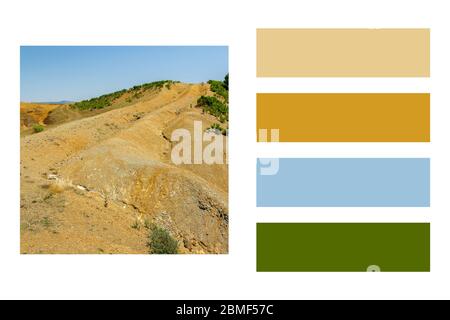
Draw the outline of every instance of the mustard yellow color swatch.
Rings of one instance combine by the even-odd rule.
[[[270,140],[271,132],[278,129],[276,136],[280,142],[430,142],[430,95],[425,93],[351,93],[313,94],[257,93],[257,119],[258,141]],[[265,130],[266,137],[262,134]]]

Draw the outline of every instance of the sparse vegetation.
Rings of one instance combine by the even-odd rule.
[[[151,230],[155,228],[155,226],[151,221],[150,219],[146,218],[144,221],[144,227],[149,230]]]
[[[215,97],[207,96],[201,96],[197,101],[197,106],[202,108],[203,110],[204,111],[218,118],[221,118],[226,121],[228,120],[228,105],[227,105],[219,100]]]
[[[221,123],[225,123],[223,122],[228,121],[228,114],[226,115],[220,115],[218,118]]]
[[[221,134],[226,136],[227,134],[227,130],[226,128],[222,128],[219,124],[215,123],[211,125],[207,130],[213,130],[217,132],[221,133]]]
[[[53,222],[51,221],[49,217],[46,216],[42,218],[40,222],[43,227],[45,228],[49,228],[53,226]]]
[[[160,227],[154,226],[150,232],[149,241],[148,245],[150,249],[150,253],[155,254],[174,254],[178,253],[178,244],[177,240],[172,237],[168,231]]]
[[[101,109],[107,107],[111,105],[113,101],[121,97],[126,91],[125,89],[123,90],[117,91],[110,94],[102,95],[102,96],[74,103],[72,106],[75,108],[82,110],[90,110]]]
[[[140,229],[140,225],[139,221],[135,220],[131,226],[131,228],[138,230]]]
[[[159,81],[152,82],[148,83],[145,83],[141,85],[137,85],[129,89],[128,91],[146,91],[150,89],[160,89],[164,87],[166,85],[170,85],[176,83],[180,82],[179,81],[167,80],[163,80]]]
[[[148,83],[145,83],[141,85],[136,85],[129,89],[125,89],[108,94],[107,94],[87,100],[85,100],[72,104],[72,107],[76,108],[80,110],[89,110],[102,109],[111,105],[114,101],[118,99],[128,92],[133,94],[132,97],[127,98],[126,102],[130,102],[134,99],[140,98],[145,91],[152,89],[160,89],[164,87],[164,85],[170,85],[179,81],[165,80]]]
[[[218,118],[221,123],[224,123],[228,121],[228,74],[224,77],[224,81],[210,80],[208,82],[210,85],[210,90],[216,94],[216,96],[201,96],[197,101],[197,107],[202,107],[203,111],[208,113]]]
[[[220,96],[224,98],[226,104],[227,103],[228,105],[228,86],[229,74],[228,74],[224,77],[224,81],[210,80],[209,79],[208,84],[210,84],[210,90]]]
[[[223,82],[215,80],[209,80],[208,83],[210,86],[211,91],[224,98],[225,102],[228,102],[228,91],[224,86]]]
[[[211,125],[208,129],[218,130],[221,131],[222,129],[222,128],[219,124],[215,123]]]
[[[135,93],[134,93],[131,100],[134,99],[138,99],[142,97],[142,92],[137,92]]]
[[[34,124],[33,127],[34,132],[36,133],[44,131],[45,127],[43,125],[39,124]]]
[[[228,85],[229,79],[229,74],[227,74],[224,79],[223,84],[224,87],[228,92],[229,88],[229,83]]]

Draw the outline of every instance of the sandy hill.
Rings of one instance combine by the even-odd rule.
[[[149,224],[166,229],[179,242],[179,251],[183,253],[226,253],[228,249],[228,172],[227,165],[174,165],[170,159],[171,146],[170,132],[177,128],[192,130],[193,120],[201,121],[204,129],[220,121],[216,117],[204,112],[196,106],[198,98],[203,95],[213,95],[208,84],[172,83],[168,85],[124,91],[77,107],[66,105],[51,105],[21,104],[21,206],[21,253],[148,253]],[[36,123],[42,124],[46,130],[35,134],[31,126]],[[96,108],[94,103],[105,103],[106,98],[106,107]]]
[[[20,104],[20,126],[21,134],[29,134],[33,132],[32,127],[37,124],[43,125],[45,120],[50,112],[62,105],[52,104],[31,103],[21,102]]]

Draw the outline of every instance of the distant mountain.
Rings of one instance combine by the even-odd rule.
[[[69,104],[74,103],[74,101],[64,100],[60,100],[62,101],[46,102],[38,102],[41,104]]]

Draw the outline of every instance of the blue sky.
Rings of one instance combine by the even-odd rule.
[[[21,66],[21,101],[34,102],[48,102],[64,100],[78,101],[122,89],[128,88],[134,85],[160,80],[178,80],[184,82],[198,83],[212,79],[222,80],[228,70],[228,48],[224,46],[120,46],[116,47],[100,46],[21,46]]]

